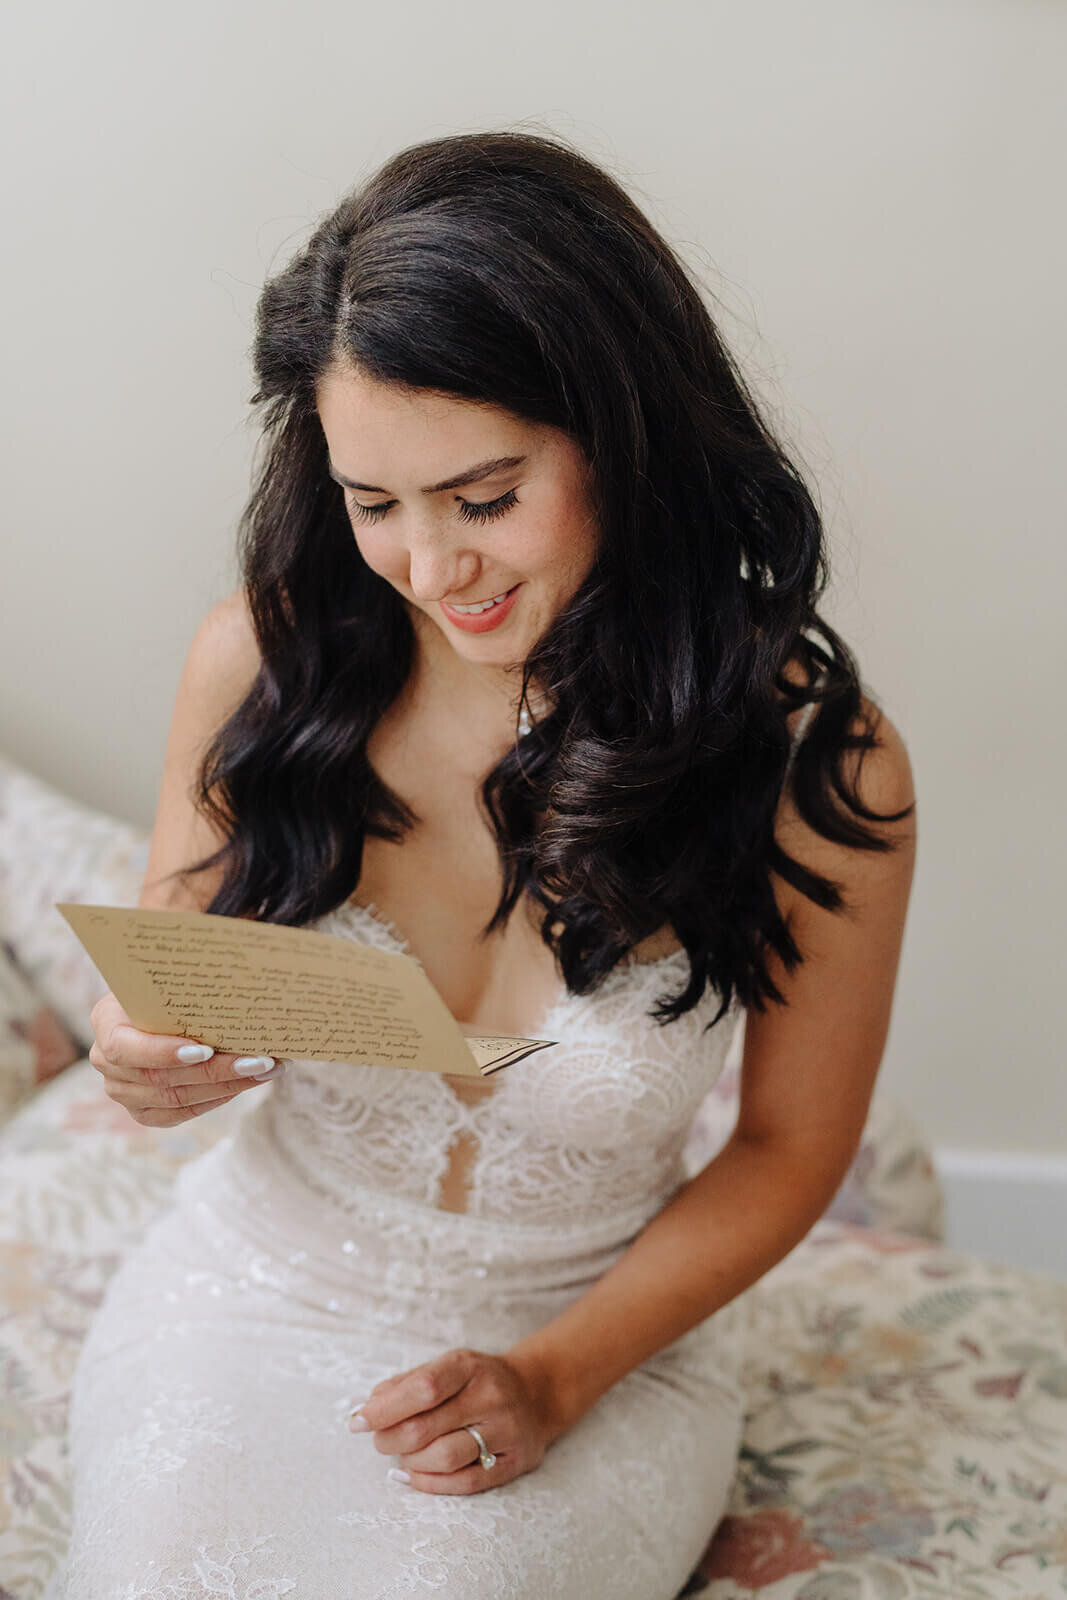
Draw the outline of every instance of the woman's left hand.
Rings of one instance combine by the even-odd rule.
[[[553,1419],[543,1383],[537,1382],[530,1370],[507,1357],[460,1347],[376,1385],[349,1424],[351,1429],[361,1416],[374,1436],[374,1447],[382,1454],[399,1458],[399,1466],[410,1475],[411,1487],[428,1493],[465,1495],[500,1486],[539,1466],[550,1444],[564,1429]],[[481,1467],[476,1439],[464,1427],[468,1424],[478,1429],[496,1460],[491,1469]]]

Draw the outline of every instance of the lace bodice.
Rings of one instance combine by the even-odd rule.
[[[736,1003],[707,1034],[702,1032],[719,1006],[719,997],[709,990],[695,1008],[664,1028],[647,1014],[661,992],[676,989],[688,966],[681,949],[658,961],[619,966],[591,996],[564,995],[543,1017],[536,1035],[560,1042],[505,1068],[486,1099],[468,1105],[440,1074],[387,1067],[296,1060],[255,1112],[281,1153],[311,1189],[343,1206],[354,1184],[438,1208],[454,1140],[465,1134],[472,1148],[465,1211],[478,1218],[572,1229],[654,1215],[684,1181],[682,1153],[694,1115],[723,1068],[740,1010]],[[412,954],[398,931],[369,908],[350,902],[317,921],[317,930]]]
[[[346,1431],[347,1414],[380,1383],[455,1349],[506,1352],[551,1323],[600,1280],[684,1182],[683,1155],[695,1113],[720,1076],[744,1010],[738,1002],[705,1034],[720,1001],[712,991],[676,1022],[661,1026],[648,1014],[659,996],[676,990],[689,971],[684,950],[654,962],[619,965],[592,995],[561,995],[531,1031],[558,1042],[480,1083],[421,1071],[298,1060],[243,1115],[234,1134],[181,1168],[174,1202],[117,1271],[82,1349],[70,1413],[75,1519],[67,1565],[47,1598],[312,1595],[583,1600],[592,1593],[666,1600],[683,1590],[728,1500],[746,1412],[737,1365],[747,1326],[742,1295],[627,1372],[527,1473],[485,1493],[425,1492],[387,1477],[379,1450]],[[348,904],[318,921],[319,930],[413,956],[400,934],[371,907]],[[448,1183],[459,1150],[472,1152],[462,1213]]]

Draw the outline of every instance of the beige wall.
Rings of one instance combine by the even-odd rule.
[[[6,574],[0,698],[0,748],[88,803],[149,823],[171,701],[186,644],[201,614],[233,584],[232,532],[247,486],[252,438],[245,419],[252,309],[260,283],[347,185],[412,140],[531,119],[612,166],[724,303],[725,329],[818,484],[837,564],[829,615],[857,648],[867,683],[908,739],[920,798],[920,857],[884,1078],[911,1103],[938,1144],[1065,1153],[1067,1076],[1061,1069],[1064,738],[1063,286],[1067,273],[1061,200],[1067,10],[1053,3],[817,0],[637,7],[610,0],[574,4],[366,7],[189,0],[179,8],[62,0],[11,16],[0,106],[10,164],[5,196],[3,441]]]

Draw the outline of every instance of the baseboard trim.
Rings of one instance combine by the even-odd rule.
[[[932,1157],[946,1196],[948,1246],[1067,1280],[1067,1158],[1012,1152],[935,1147]]]

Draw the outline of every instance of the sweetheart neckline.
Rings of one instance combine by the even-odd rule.
[[[349,913],[356,921],[360,912],[374,924],[425,971],[423,964],[411,948],[410,943],[396,924],[382,914],[373,903],[367,905],[349,898],[328,915]],[[550,1020],[566,1006],[583,999],[594,1000],[601,990],[587,996],[573,994],[564,986],[562,992],[538,1017],[536,1032],[522,1036],[533,1039],[542,1037]],[[648,962],[629,962],[613,969],[606,982],[617,975],[623,976],[632,972],[650,972],[686,956],[685,946],[681,946],[661,957]],[[452,1086],[444,1084],[450,1091]]]
[[[508,1070],[504,1069],[501,1082],[483,1078],[478,1081],[491,1083],[491,1092],[473,1101],[466,1101],[442,1073],[428,1073],[423,1075],[437,1083],[454,1115],[471,1131],[479,1132],[481,1115],[490,1116],[490,1108],[498,1105],[507,1092],[510,1079]],[[365,904],[350,899],[343,902],[324,918],[338,917],[358,923],[361,914],[426,972],[423,964],[411,949],[409,942],[397,925],[383,915],[373,903]],[[563,992],[540,1016],[534,1033],[523,1037],[541,1038],[545,1036],[549,1022],[568,1006],[583,999],[595,1000],[603,991],[603,986],[588,996],[572,994],[564,985]],[[617,976],[623,978],[631,972],[651,972],[687,955],[682,947],[650,962],[630,962],[612,970],[605,982]]]

